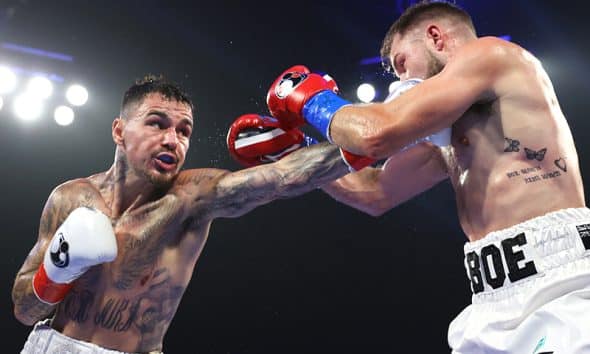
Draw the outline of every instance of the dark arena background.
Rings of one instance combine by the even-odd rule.
[[[1,274],[3,318],[0,322],[3,354],[19,352],[30,330],[14,318],[10,293],[16,273],[36,240],[40,213],[50,191],[63,181],[105,170],[113,163],[112,120],[117,116],[122,94],[133,81],[148,73],[162,74],[179,83],[190,93],[196,105],[196,124],[185,168],[212,167],[236,170],[241,167],[228,156],[224,138],[231,122],[243,113],[266,113],[265,92],[278,74],[291,65],[302,64],[335,77],[345,98],[358,103],[357,88],[362,82],[372,84],[376,91],[374,100],[384,100],[393,77],[383,72],[377,58],[383,34],[411,1],[239,1],[92,1],[0,0],[0,71],[0,110],[2,270]],[[470,291],[463,265],[462,247],[466,239],[458,223],[453,192],[448,181],[376,219],[339,203],[319,190],[293,199],[275,201],[237,219],[217,219],[213,224],[208,242],[164,342],[165,353],[231,354],[261,353],[449,353],[446,337],[448,323],[470,302]],[[583,177],[590,172],[589,134],[590,88],[588,70],[590,21],[581,1],[465,0],[456,2],[471,14],[480,35],[502,36],[527,48],[540,59],[550,75],[577,144]],[[39,108],[19,96],[30,78],[40,75],[48,79],[54,89]],[[72,84],[83,85],[84,89],[64,94]],[[71,108],[62,108],[57,118],[53,112],[60,104]]]

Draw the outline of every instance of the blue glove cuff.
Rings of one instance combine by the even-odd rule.
[[[307,147],[318,143],[318,141],[312,137],[306,135],[305,134],[304,139],[302,143],[302,146]]]
[[[333,92],[328,90],[324,90],[315,95],[307,101],[302,110],[302,113],[307,122],[315,128],[332,144],[329,129],[331,121],[334,115],[342,106],[350,104],[350,103]]]

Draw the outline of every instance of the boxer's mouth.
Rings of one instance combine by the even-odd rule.
[[[177,160],[175,156],[171,154],[166,153],[162,153],[158,155],[157,154],[156,159],[166,164],[176,164],[177,162]]]

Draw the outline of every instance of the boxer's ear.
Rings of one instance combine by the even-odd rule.
[[[444,44],[442,32],[438,26],[434,24],[432,24],[426,27],[426,35],[427,37],[431,42],[436,50],[440,51],[444,48]]]
[[[118,117],[113,120],[112,127],[112,138],[116,145],[122,145],[124,144],[123,133],[125,122],[124,118]]]

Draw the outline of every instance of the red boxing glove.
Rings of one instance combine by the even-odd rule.
[[[346,164],[351,172],[358,171],[374,163],[376,160],[371,158],[359,155],[354,154],[343,149],[340,149],[341,156],[343,160]]]
[[[304,133],[298,129],[285,130],[276,118],[255,114],[246,114],[237,118],[231,126],[228,132],[227,139],[227,143],[230,155],[238,162],[244,166],[249,167],[271,162],[276,161],[303,146],[307,145]]]
[[[290,129],[304,125],[306,122],[302,114],[302,110],[306,102],[313,96],[322,91],[326,90],[338,92],[337,86],[334,80],[327,75],[323,76],[315,73],[311,73],[309,69],[302,65],[296,65],[283,72],[274,82],[271,86],[267,94],[267,105],[272,116],[277,118],[285,128]]]

